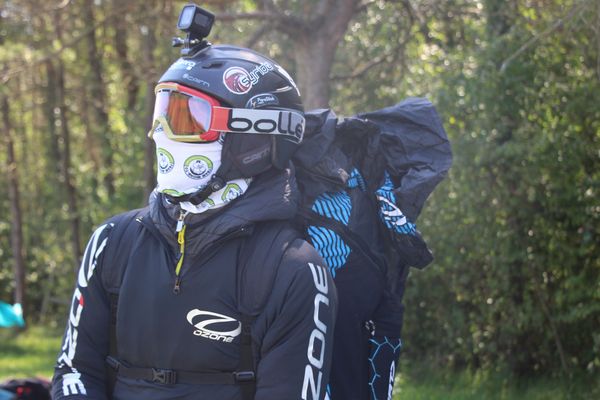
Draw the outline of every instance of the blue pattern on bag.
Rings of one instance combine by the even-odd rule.
[[[371,400],[379,400],[377,397],[374,386],[377,380],[381,378],[388,380],[390,379],[390,371],[377,371],[377,364],[375,361],[377,357],[382,351],[391,350],[394,355],[393,359],[397,361],[398,354],[402,347],[402,341],[398,338],[393,338],[383,337],[383,341],[379,342],[374,337],[369,340],[372,344],[372,351],[368,359],[371,370],[371,380],[369,383],[372,395]]]
[[[390,177],[386,170],[384,184],[376,192],[377,199],[380,207],[379,214],[386,227],[396,232],[396,233],[414,235],[416,234],[416,226],[407,219],[402,212],[396,205],[396,198],[393,191],[394,187]]]
[[[363,177],[362,176],[358,170],[358,169],[354,168],[351,172],[350,176],[347,182],[347,187],[352,189],[355,188],[360,188],[363,192],[366,191],[366,184]]]
[[[331,272],[333,277],[335,277],[336,270],[344,266],[351,251],[350,247],[346,244],[338,234],[331,230],[323,227],[310,225],[307,231],[313,245],[325,261]],[[348,225],[349,220],[352,207],[350,196],[345,192],[339,192],[337,193],[325,193],[318,197],[312,207],[313,211],[320,215]]]

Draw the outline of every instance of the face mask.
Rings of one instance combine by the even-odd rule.
[[[221,164],[221,151],[223,146],[221,140],[207,143],[188,143],[175,141],[167,138],[160,124],[154,131],[152,137],[156,144],[157,164],[157,191],[176,197],[194,192],[205,187]],[[197,205],[186,202],[179,203],[183,209],[196,214],[211,209],[221,207],[241,195],[247,190],[250,180],[237,179],[228,182],[223,189],[213,193],[204,201]]]

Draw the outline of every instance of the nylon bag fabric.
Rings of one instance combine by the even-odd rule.
[[[332,400],[390,399],[401,344],[400,340],[404,307],[402,302],[409,266],[423,268],[432,262],[433,256],[415,225],[427,199],[437,185],[447,174],[452,162],[452,153],[449,141],[434,106],[425,98],[409,98],[391,107],[339,120],[332,110],[322,109],[306,113],[306,137],[293,159],[302,196],[299,223],[309,239],[326,262],[334,278],[339,296],[339,310],[336,323],[332,372],[328,391]]]

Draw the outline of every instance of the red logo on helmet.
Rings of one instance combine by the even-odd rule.
[[[226,88],[231,92],[235,94],[244,94],[249,92],[252,87],[252,82],[250,78],[250,74],[244,69],[240,67],[231,67],[226,70],[223,75],[223,82]]]

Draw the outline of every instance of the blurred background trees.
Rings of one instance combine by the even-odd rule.
[[[436,262],[425,271],[412,273],[406,298],[405,357],[446,366],[482,368],[504,365],[517,374],[598,372],[600,360],[600,2],[592,0],[308,0],[214,0],[201,3],[219,16],[210,41],[252,47],[278,60],[296,77],[308,109],[329,106],[342,116],[388,106],[408,96],[425,96],[436,104],[453,144],[455,163],[448,178],[429,201],[418,223],[436,255]],[[154,83],[179,53],[169,45],[182,2],[162,0],[0,0],[0,108],[2,127],[0,162],[0,300],[23,303],[28,322],[62,325],[83,246],[93,227],[111,214],[143,205],[154,184],[154,149],[146,134],[150,124]]]

